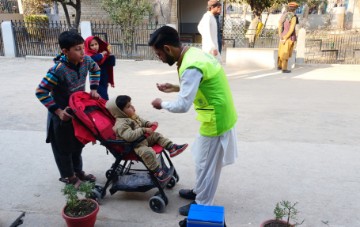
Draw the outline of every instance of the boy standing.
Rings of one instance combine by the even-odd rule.
[[[175,144],[169,139],[164,137],[159,133],[153,131],[152,126],[157,126],[158,122],[151,122],[143,119],[136,115],[134,106],[131,103],[131,98],[126,95],[119,95],[118,97],[111,99],[106,103],[106,107],[117,120],[113,129],[116,133],[117,139],[124,140],[130,142],[135,141],[145,134],[148,134],[147,138],[140,142],[134,149],[135,153],[141,158],[150,171],[152,171],[159,182],[165,182],[170,179],[171,176],[162,169],[156,159],[156,152],[151,148],[154,144],[158,144],[170,152],[170,157],[174,157],[182,152],[187,148],[188,144],[179,145]]]
[[[97,91],[100,78],[100,68],[89,56],[85,56],[84,51],[84,39],[78,34],[74,32],[66,31],[60,34],[58,39],[62,54],[58,55],[54,60],[55,64],[47,73],[38,86],[36,90],[36,95],[40,102],[48,109],[47,132],[46,142],[51,144],[55,160],[61,177],[59,180],[65,183],[75,185],[76,188],[84,181],[94,181],[97,179],[91,174],[86,174],[82,169],[82,158],[81,153],[84,145],[79,142],[75,136],[73,125],[71,120],[72,116],[67,113],[68,106],[70,95],[78,91],[85,91],[85,85],[88,72],[90,72],[89,80],[90,82],[91,95],[95,100],[100,97]]]

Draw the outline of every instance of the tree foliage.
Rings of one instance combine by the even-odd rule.
[[[281,5],[286,4],[292,0],[229,0],[230,3],[238,3],[247,4],[250,6],[253,13],[258,15],[265,11],[269,11],[273,8],[275,8]],[[296,2],[300,5],[307,3],[309,7],[312,7],[317,6],[323,1],[327,2],[325,1],[327,0],[296,0]]]
[[[327,3],[327,1],[321,0],[306,0],[308,1],[303,1],[307,3],[310,8],[319,6],[321,3],[322,2]]]
[[[44,6],[47,5],[52,5],[53,2],[61,4],[63,8],[65,15],[66,20],[69,27],[77,29],[80,23],[81,13],[81,0],[54,0],[56,1],[48,0],[24,0],[23,3],[24,15],[34,15],[43,14],[44,12]],[[73,25],[71,22],[70,17],[67,6],[73,7],[75,10],[75,19]]]
[[[129,0],[103,0],[102,5],[103,9],[107,12],[112,20],[116,23],[122,26],[137,26],[143,21],[144,15],[149,15],[152,10],[151,5],[148,0],[139,0],[135,1]]]
[[[55,0],[55,2],[59,3],[62,5],[65,15],[67,23],[69,27],[77,29],[79,27],[81,15],[81,0]],[[73,25],[71,22],[70,17],[67,6],[73,7],[75,10],[75,19]]]
[[[145,16],[149,16],[152,12],[152,7],[148,0],[102,0],[102,6],[104,10],[108,13],[110,17],[116,24],[120,25],[120,29],[123,34],[121,42],[125,45],[125,49],[127,52],[127,54],[131,54],[126,50],[132,50],[131,45],[133,45],[134,35],[138,25],[142,24]]]
[[[48,4],[52,2],[51,0],[23,0],[23,11],[24,15],[36,15],[43,14],[44,12],[44,4]]]
[[[287,0],[229,0],[230,3],[236,3],[247,4],[251,7],[251,11],[255,14],[258,15],[262,13],[266,9],[268,9],[277,4],[287,3]]]

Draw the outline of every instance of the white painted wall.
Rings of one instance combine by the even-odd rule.
[[[353,9],[354,7],[353,16],[353,22],[352,27],[354,28],[358,28],[359,30],[360,26],[360,0],[356,0],[355,2],[354,0],[354,4]]]
[[[4,52],[5,57],[16,57],[16,50],[14,32],[13,34],[12,28],[11,21],[5,21],[1,23],[2,34],[3,38]]]
[[[90,36],[92,36],[91,24],[90,21],[82,21],[80,24],[81,36],[85,39]]]
[[[274,48],[248,48],[250,49],[244,48],[227,48],[226,55],[226,65],[230,67],[235,67],[237,68],[248,69],[250,65],[252,68],[263,69],[273,69],[277,67],[278,50]],[[294,51],[291,58],[288,61],[288,69],[292,70],[295,66],[296,56],[296,51]]]

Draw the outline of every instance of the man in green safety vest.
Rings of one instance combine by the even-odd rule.
[[[196,182],[193,189],[182,189],[178,192],[182,198],[193,200],[190,204],[179,208],[179,213],[187,217],[191,204],[209,205],[213,205],[215,194],[218,184],[222,167],[234,163],[237,156],[237,146],[235,125],[237,121],[237,115],[228,81],[224,71],[222,67],[215,57],[197,48],[189,47],[183,47],[180,42],[178,33],[174,28],[167,26],[163,26],[155,31],[152,35],[148,43],[160,59],[171,66],[176,62],[179,76],[180,86],[168,83],[156,84],[159,90],[166,93],[173,92],[178,92],[177,100],[169,101],[163,101],[157,97],[152,103],[153,107],[157,109],[164,109],[170,112],[177,113],[184,113],[188,111],[193,103],[197,114],[196,119],[201,122],[199,133],[192,147],[192,152],[194,157],[196,168]]]

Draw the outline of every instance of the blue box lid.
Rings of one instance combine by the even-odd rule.
[[[198,221],[214,223],[224,223],[224,207],[222,206],[207,206],[203,205],[191,204],[188,216],[188,221],[190,222],[195,221],[199,222]]]

